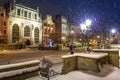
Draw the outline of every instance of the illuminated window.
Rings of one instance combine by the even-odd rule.
[[[29,26],[25,26],[24,31],[24,36],[28,36],[29,38],[30,34],[30,30]]]

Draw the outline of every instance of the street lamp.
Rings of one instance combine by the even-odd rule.
[[[92,20],[87,19],[86,21],[86,25],[89,26],[90,26],[92,22],[90,21]]]
[[[80,25],[82,33],[85,35],[86,35],[87,41],[87,45],[89,50],[89,35],[88,31],[90,30],[90,26],[92,22],[91,21],[90,19],[87,19],[85,22]],[[88,34],[87,35],[87,33],[88,33]]]
[[[116,31],[116,29],[112,29],[111,31],[112,35],[113,38],[112,43],[114,43],[114,39]]]

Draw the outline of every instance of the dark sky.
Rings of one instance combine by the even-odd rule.
[[[108,26],[118,28],[120,27],[120,0],[16,0],[18,4],[19,3],[29,7],[36,8],[37,8],[38,5],[40,8],[40,13],[42,13],[42,15],[50,14],[50,15],[54,16],[55,14],[62,13],[62,15],[66,16],[67,17],[74,22],[76,22],[78,24],[82,23],[86,19],[88,18],[92,20],[93,24],[98,23],[103,23]],[[3,2],[6,0],[0,0],[0,4],[3,5]],[[13,0],[9,0],[11,1]]]

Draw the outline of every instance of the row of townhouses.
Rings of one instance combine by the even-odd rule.
[[[38,44],[48,44],[49,39],[51,39],[55,42],[53,43],[63,42],[67,42],[69,38],[69,35],[70,27],[68,22],[67,19],[59,14],[57,14],[53,22],[52,16],[48,15],[47,15],[44,20],[39,12],[39,7],[36,8],[38,9],[33,9],[20,4],[17,4],[15,1],[11,4],[5,3],[5,5],[4,7],[0,7],[0,44],[12,44],[17,42],[21,42],[26,43],[24,42],[29,41],[31,45]]]

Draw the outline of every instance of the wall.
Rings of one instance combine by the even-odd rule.
[[[73,71],[77,69],[77,57],[67,57],[69,58],[64,58],[63,60],[64,66],[62,70],[62,73],[67,73],[71,71]]]

